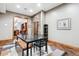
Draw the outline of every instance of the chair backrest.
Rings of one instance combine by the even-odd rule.
[[[41,39],[37,39],[39,40],[35,43],[40,46],[41,46],[41,47],[46,45],[47,44],[47,40],[43,38],[39,38]]]

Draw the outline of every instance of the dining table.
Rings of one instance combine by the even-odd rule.
[[[46,38],[42,36],[35,37],[31,37],[26,39],[21,38],[23,37],[19,35],[17,36],[17,40],[18,38],[25,42],[27,46],[27,50],[26,55],[29,56],[29,49],[28,48],[29,44],[32,44],[40,40],[40,38]]]

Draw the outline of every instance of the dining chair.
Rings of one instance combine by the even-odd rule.
[[[27,44],[23,39],[19,38],[18,37],[15,43],[15,48],[18,44],[22,50],[22,56],[24,56],[24,51],[28,49],[30,49],[30,54],[32,57],[32,44],[29,44],[27,49]]]
[[[47,48],[48,50],[47,45],[47,39],[43,38],[39,38],[41,39],[37,39],[39,40],[35,42],[34,45],[37,49],[38,46],[40,54],[41,57],[41,47],[44,47],[45,45],[45,52],[48,52]]]

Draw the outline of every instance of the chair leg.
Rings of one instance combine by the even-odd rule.
[[[15,47],[17,47],[17,43],[15,41]]]
[[[34,47],[34,54],[35,52],[35,45]]]
[[[32,57],[32,47],[30,50],[30,54]]]
[[[22,56],[24,56],[24,50],[22,48]]]
[[[48,52],[48,48],[46,44],[45,48],[45,52],[49,53]]]
[[[41,57],[41,47],[39,47],[40,55]]]

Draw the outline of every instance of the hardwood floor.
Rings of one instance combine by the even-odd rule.
[[[48,40],[48,45],[52,46],[50,47],[55,47],[66,52],[65,56],[79,56],[79,47],[76,47],[64,44],[51,40]],[[14,40],[8,39],[5,40],[0,40],[0,46],[4,46],[4,45],[8,44]]]
[[[63,44],[52,40],[48,40],[48,44],[51,46],[53,46],[66,52],[66,54],[64,55],[69,56],[79,56],[79,47],[76,47]]]
[[[4,46],[4,45],[8,44],[14,40],[11,39],[7,39],[3,40],[0,40],[0,46]]]

